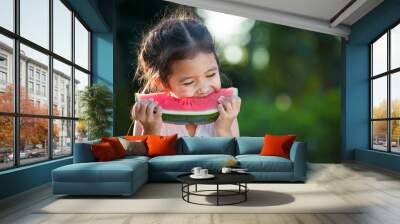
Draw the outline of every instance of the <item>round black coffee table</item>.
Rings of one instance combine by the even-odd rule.
[[[197,203],[190,200],[190,195],[199,196],[210,197],[208,196],[216,197],[216,203],[217,206],[238,204],[247,200],[247,193],[249,190],[246,184],[255,180],[255,178],[253,175],[246,173],[230,173],[226,174],[218,173],[213,174],[215,177],[211,179],[194,179],[190,177],[191,173],[186,174],[178,175],[177,180],[183,184],[181,189],[182,193],[182,199],[187,202],[190,203],[202,205],[215,205],[215,204],[207,204]],[[221,203],[220,201],[221,197],[228,197],[230,196],[241,196],[240,200],[229,203]],[[216,190],[198,190],[196,185],[216,185]],[[234,185],[238,186],[238,190],[226,190],[220,189],[220,185]],[[190,191],[190,186],[195,185],[195,191]],[[208,192],[215,192],[215,194],[204,194]]]

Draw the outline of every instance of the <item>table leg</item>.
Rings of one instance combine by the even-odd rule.
[[[189,200],[190,190],[190,184],[188,184],[187,187],[187,192],[188,190],[187,197],[187,201],[190,202]]]
[[[247,181],[245,184],[245,201],[247,201],[247,191],[248,193],[247,185]]]
[[[217,206],[219,206],[219,184],[217,184]]]
[[[195,192],[199,191],[197,189],[197,184],[195,184]]]

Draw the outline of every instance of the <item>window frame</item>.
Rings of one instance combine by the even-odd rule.
[[[369,79],[368,77],[369,85],[369,148],[370,150],[382,152],[399,155],[400,152],[392,152],[392,145],[391,126],[392,121],[400,121],[400,117],[392,117],[391,104],[391,83],[392,75],[394,75],[400,71],[400,67],[395,68],[391,70],[391,32],[393,28],[400,25],[400,20],[394,23],[383,32],[378,35],[375,39],[368,43],[369,53]],[[387,96],[387,103],[386,108],[387,112],[385,118],[373,118],[373,81],[377,79],[382,77],[386,77]],[[382,73],[376,74],[374,77],[373,70],[373,44],[386,34],[387,36],[387,66],[386,71]],[[387,134],[386,143],[386,151],[374,148],[373,139],[373,121],[386,121],[386,136]]]
[[[65,0],[59,0],[71,13],[70,24],[71,22],[71,59],[67,59],[53,51],[53,26],[54,22],[53,15],[53,0],[48,0],[49,8],[49,45],[47,49],[20,35],[20,0],[13,0],[13,7],[14,12],[13,19],[13,26],[14,30],[12,31],[0,26],[0,35],[13,39],[13,62],[11,71],[14,79],[14,99],[13,112],[4,112],[0,111],[0,116],[9,117],[13,118],[13,152],[14,156],[13,166],[0,168],[0,172],[17,168],[73,156],[75,139],[75,130],[76,122],[80,118],[75,116],[75,108],[72,106],[70,116],[59,116],[53,115],[53,108],[54,104],[53,99],[54,96],[53,91],[53,58],[71,67],[71,90],[72,94],[71,105],[74,105],[77,96],[75,90],[75,69],[87,74],[89,78],[88,86],[91,86],[93,79],[91,55],[92,45],[91,41],[92,31],[80,16],[72,8]],[[46,115],[20,113],[20,45],[22,44],[48,56],[49,60],[48,65],[48,81],[45,88],[48,93],[44,93],[48,96],[48,111]],[[20,118],[42,118],[47,119],[48,125],[47,147],[48,153],[48,157],[36,162],[21,164],[20,157]],[[71,153],[67,155],[57,156],[53,155],[54,148],[52,143],[53,141],[53,123],[58,120],[71,122]],[[81,23],[88,32],[88,70],[75,63],[75,18]],[[36,70],[33,70],[33,81],[35,87],[36,81]],[[26,73],[27,81],[30,80],[29,73]],[[39,76],[39,83],[41,83],[41,76]]]

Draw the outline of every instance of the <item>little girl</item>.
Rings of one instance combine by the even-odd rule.
[[[164,20],[149,31],[147,35],[143,38],[138,54],[138,65],[135,76],[140,81],[144,81],[145,84],[141,92],[146,93],[163,91],[176,98],[187,97],[197,97],[206,96],[220,89],[221,87],[221,79],[219,69],[219,64],[213,40],[207,28],[199,21],[193,18],[178,17]],[[167,135],[178,134],[178,137],[187,136],[239,136],[239,129],[237,119],[238,114],[240,110],[241,101],[239,97],[233,96],[231,97],[220,97],[218,106],[219,116],[215,122],[203,125],[185,124],[187,125],[166,123],[162,121],[162,108],[153,101],[141,101],[133,105],[131,112],[132,117],[135,121],[134,130],[134,135],[144,135],[148,134],[159,135]]]

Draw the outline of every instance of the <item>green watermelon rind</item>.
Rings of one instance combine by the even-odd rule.
[[[200,124],[206,124],[214,122],[217,119],[219,115],[219,113],[218,112],[211,114],[193,115],[189,115],[187,116],[183,115],[179,115],[169,114],[163,113],[162,116],[163,121],[167,123],[178,124],[185,124],[189,123]]]

